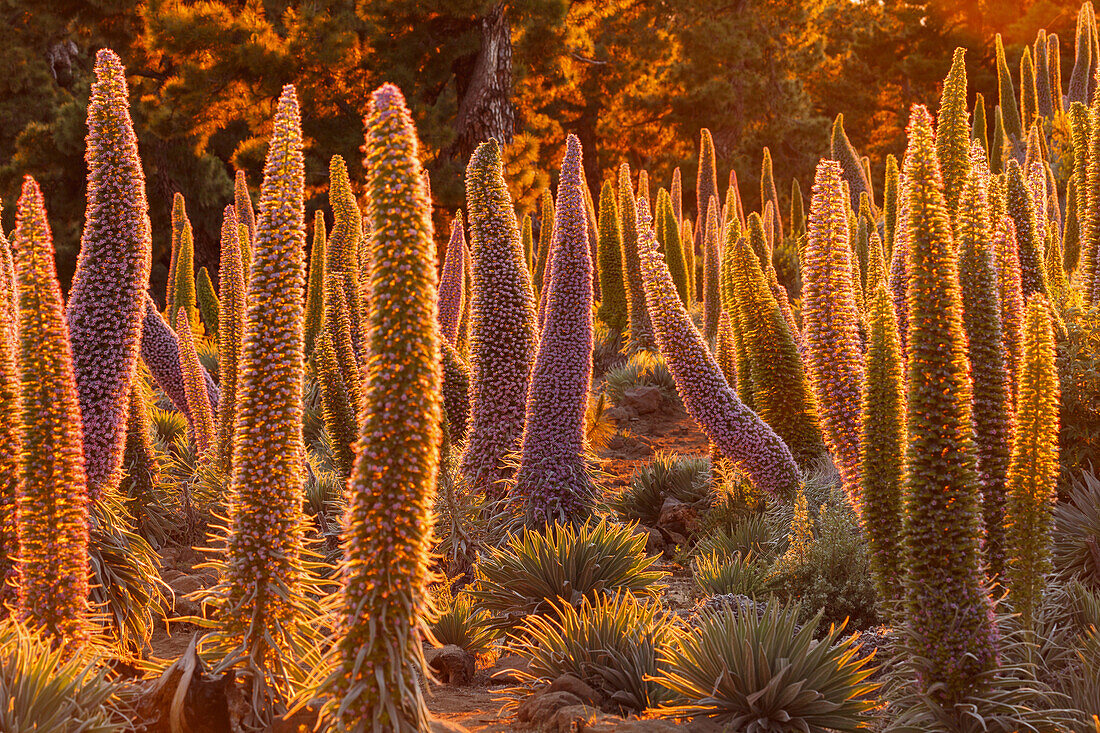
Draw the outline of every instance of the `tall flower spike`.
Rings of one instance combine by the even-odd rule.
[[[969,363],[973,386],[973,416],[978,475],[982,490],[982,512],[985,531],[984,553],[989,575],[1000,575],[1004,566],[1004,485],[1009,455],[1012,428],[1008,373],[1005,367],[999,286],[988,211],[986,184],[981,171],[974,169],[965,183],[956,220],[959,253],[959,271],[964,325],[967,337]]]
[[[1081,136],[1088,136],[1088,149],[1079,156],[1087,159],[1085,166],[1085,187],[1082,191],[1082,245],[1078,267],[1074,278],[1085,306],[1094,305],[1093,294],[1100,279],[1097,275],[1097,258],[1100,253],[1100,99],[1089,107],[1088,116],[1088,131],[1077,133]],[[1075,159],[1079,155],[1075,148]]]
[[[773,203],[772,219],[776,240],[781,242],[784,238],[784,230],[781,218],[777,191],[774,179],[772,160],[769,147],[764,146],[763,151],[763,156],[761,168],[761,201]]]
[[[214,442],[215,434],[214,415],[205,386],[202,368],[198,358],[186,311],[180,306],[176,313],[176,331],[179,337],[181,369],[183,373],[185,392],[192,416],[190,441],[197,455],[201,456],[205,455]]]
[[[974,106],[971,117],[971,131],[970,135],[971,139],[979,142],[987,157],[990,157],[988,129],[984,96],[980,93],[976,93]]]
[[[468,360],[469,356],[472,318],[473,276],[473,261],[469,243],[464,240],[463,244],[464,276],[464,290],[466,294],[458,330],[456,349],[462,358]]]
[[[890,258],[894,249],[894,241],[899,222],[898,217],[899,191],[899,172],[896,158],[891,153],[886,160],[884,188],[883,227],[883,236],[884,254],[886,258]]]
[[[920,640],[917,652],[925,662],[919,684],[938,704],[952,706],[981,691],[982,674],[996,664],[996,642],[990,601],[984,590],[980,553],[980,499],[972,437],[971,394],[956,256],[942,190],[942,182],[935,154],[930,116],[923,106],[914,106],[909,125],[909,143],[906,159],[907,196],[909,200],[908,295],[909,305],[907,439],[904,531],[908,566],[906,594],[909,624]]]
[[[995,37],[995,48],[999,98],[999,106],[1002,116],[1005,134],[1010,137],[1015,144],[1022,142],[1024,134],[1019,111],[1018,104],[1011,73],[1008,68],[1002,40],[999,32]]]
[[[614,334],[622,334],[627,326],[627,300],[624,279],[622,256],[622,241],[614,184],[609,180],[604,182],[600,193],[598,227],[598,244],[597,249],[602,297],[597,316]]]
[[[358,439],[358,419],[346,386],[333,343],[332,335],[327,331],[322,331],[317,340],[316,357],[320,384],[322,415],[326,429],[332,444],[333,454],[337,470],[342,477],[350,475],[354,461],[353,447]]]
[[[651,200],[650,195],[648,171],[644,169],[639,171],[638,178],[638,184],[636,194],[637,199],[645,199],[648,203]]]
[[[206,268],[202,267],[199,271],[196,280],[196,296],[200,315],[207,334],[216,339],[218,334],[219,326],[219,298],[215,291],[212,281]]]
[[[689,280],[685,258],[684,248],[681,244],[679,228],[676,222],[668,192],[662,188],[658,193],[655,211],[658,239],[662,245],[666,264],[675,283],[682,302],[687,306],[694,300],[689,292]]]
[[[723,376],[718,364],[677,296],[674,285],[658,249],[647,205],[641,200],[638,204],[640,253],[649,310],[652,314],[660,352],[670,368],[678,391],[688,412],[723,456],[742,472],[757,490],[786,499],[794,498],[802,478],[788,447],[761,419],[738,399]]]
[[[720,297],[729,328],[727,350],[723,358],[732,358],[736,380],[728,382],[742,403],[750,409],[756,409],[753,401],[754,389],[751,377],[751,362],[744,329],[740,327],[739,309],[733,275],[733,255],[741,235],[735,220],[730,220],[725,228],[725,243],[721,255],[719,278]],[[723,373],[728,374],[727,368],[723,367]]]
[[[871,290],[868,309],[868,348],[865,364],[866,375],[861,404],[861,494],[863,506],[863,527],[869,543],[871,567],[880,596],[889,601],[902,601],[904,575],[902,533],[905,436],[905,388],[901,353],[892,299],[883,280]]]
[[[256,222],[252,200],[250,195],[246,176],[244,171],[238,170],[235,175],[234,206],[240,226],[246,229],[247,237],[241,238],[242,260],[246,286],[247,287],[249,280],[251,260],[250,251],[256,236]]]
[[[327,236],[323,210],[316,210],[314,217],[313,239],[311,247],[306,295],[306,307],[304,341],[306,358],[312,354],[317,337],[323,326],[324,301],[325,264]]]
[[[142,330],[144,294],[148,285],[151,260],[151,243],[144,177],[129,112],[128,92],[122,63],[112,51],[104,48],[97,53],[94,81],[89,102],[86,160],[89,167],[86,216],[79,257],[69,296],[66,315],[83,420],[83,438],[89,494],[93,502],[101,491],[109,491],[118,486],[126,429],[128,399],[137,364]]]
[[[234,206],[227,206],[224,211],[221,236],[220,305],[218,343],[218,361],[220,394],[217,424],[218,457],[226,474],[230,474],[234,449],[233,435],[236,423],[245,315],[247,304],[247,291],[244,281],[244,267],[240,244],[240,227]]]
[[[592,367],[592,296],[590,284],[592,273],[582,192],[581,145],[573,134],[567,137],[566,150],[561,166],[554,226],[555,236],[551,279],[546,295],[546,314],[527,398],[525,426],[514,493],[524,504],[529,521],[537,525],[549,522],[576,520],[588,513],[593,496],[593,485],[586,461],[585,422]],[[670,203],[667,217],[673,221]]]
[[[951,68],[943,84],[936,133],[936,145],[938,158],[944,181],[944,188],[949,210],[953,218],[958,210],[959,198],[969,170],[969,138],[967,102],[967,79],[965,65],[965,48],[955,48]]]
[[[1020,107],[1023,125],[1030,127],[1039,113],[1038,104],[1038,94],[1036,78],[1036,72],[1030,48],[1025,45],[1020,63],[1020,80],[1021,84],[1020,97]]]
[[[1015,401],[1017,374],[1022,357],[1024,312],[1024,298],[1022,289],[1014,226],[1010,218],[1005,217],[1000,224],[994,228],[993,244],[997,266],[999,297],[1001,308],[1002,334],[1004,346],[1003,350],[1008,378],[1010,405],[1014,405]]]
[[[196,289],[194,273],[194,243],[192,226],[184,210],[179,241],[179,248],[176,258],[173,287],[173,304],[167,315],[170,321],[174,323],[176,319],[175,315],[178,310],[184,310],[187,315],[189,324],[196,325]]]
[[[218,627],[203,639],[202,650],[223,660],[226,665],[249,668],[252,675],[252,695],[258,717],[268,718],[279,710],[304,672],[295,653],[309,634],[306,571],[303,565],[301,499],[304,488],[301,390],[303,385],[303,311],[305,226],[303,192],[304,172],[299,110],[294,86],[286,85],[278,100],[261,189],[260,217],[257,223],[239,374],[233,460],[223,578],[205,600],[216,608]]]
[[[16,615],[54,638],[57,643],[82,642],[88,634],[88,542],[89,504],[80,429],[80,409],[61,294],[54,265],[55,252],[38,183],[26,176],[18,203],[13,245],[18,286],[20,347],[19,360],[22,434],[21,479],[16,508],[20,578]]]
[[[697,251],[702,251],[705,228],[705,218],[711,197],[719,196],[715,152],[712,136],[709,129],[703,128],[700,132],[700,147],[696,189],[697,203],[696,213],[698,225],[695,232],[696,240],[693,245]],[[626,216],[622,193],[622,188],[620,184],[620,210],[622,216]]]
[[[619,216],[622,239],[622,255],[624,267],[627,302],[629,309],[629,332],[627,343],[631,351],[653,350],[655,346],[652,323],[646,303],[646,292],[643,282],[639,256],[639,234],[636,205],[631,182],[629,166],[624,162],[619,169],[618,178]],[[709,139],[709,132],[704,131],[704,154],[707,148],[706,143]]]
[[[464,290],[465,279],[464,274],[464,256],[465,238],[461,211],[458,211],[452,221],[450,239],[446,249],[444,265],[438,288],[438,318],[443,337],[452,345],[457,343],[459,324],[467,295]]]
[[[468,432],[470,402],[469,398],[470,388],[470,372],[468,366],[454,347],[442,339],[441,346],[443,377],[443,401],[450,440],[459,442],[464,441]]]
[[[18,357],[20,346],[18,335],[18,302],[14,310],[8,307],[13,297],[17,298],[10,244],[0,231],[0,258],[3,262],[2,280],[0,290],[0,619],[6,617],[8,608],[15,605],[18,572],[16,559],[19,555],[16,509],[20,486],[20,476],[22,429]]]
[[[813,188],[803,275],[803,337],[810,381],[816,396],[825,442],[836,463],[849,500],[858,512],[860,447],[859,405],[864,376],[858,314],[851,273],[852,254],[841,184],[841,165],[833,161],[823,161],[818,165]]]
[[[672,202],[673,210],[678,226],[682,226],[683,221],[682,194],[682,176],[680,167],[677,166],[673,172],[670,188],[670,197]]]
[[[536,298],[540,298],[546,274],[547,266],[551,253],[553,237],[554,202],[553,197],[549,189],[545,189],[539,200],[540,210],[540,226],[538,246],[536,254],[533,281]]]
[[[1039,230],[1034,202],[1019,162],[1013,158],[1007,162],[1007,177],[1006,197],[1008,211],[1015,227],[1019,256],[1021,280],[1024,296],[1037,292],[1046,296],[1049,289],[1042,255],[1043,249],[1041,232]]]
[[[704,266],[703,273],[704,335],[708,343],[716,343],[719,328],[718,323],[722,307],[719,290],[719,278],[720,262],[719,243],[720,229],[717,197],[712,197],[707,213],[703,253]]]
[[[1091,19],[1087,9],[1088,3],[1083,3],[1078,12],[1076,25],[1075,42],[1075,60],[1068,86],[1067,101],[1089,104],[1088,90],[1090,82],[1089,78],[1095,62],[1093,58],[1093,46],[1090,33]]]
[[[173,196],[171,215],[170,259],[169,270],[166,286],[166,300],[168,312],[174,311],[176,292],[176,274],[181,247],[185,224],[187,219],[185,200],[181,192],[176,192]]]
[[[533,236],[533,225],[530,213],[525,213],[521,225],[521,237],[525,261],[529,272],[533,272],[535,251]]]
[[[1065,100],[1062,92],[1063,88],[1061,69],[1060,41],[1058,35],[1051,32],[1047,37],[1047,53],[1049,72],[1049,80],[1048,85],[1052,102],[1052,114],[1065,112]]]
[[[854,210],[858,210],[860,194],[871,191],[859,156],[849,140],[843,126],[843,115],[838,113],[832,128],[830,143],[830,156],[833,161],[837,161],[841,169],[843,180],[847,182],[849,190],[849,205]]]
[[[360,209],[352,192],[345,161],[338,154],[330,160],[330,179],[329,198],[334,217],[334,223],[327,242],[325,272],[326,282],[330,277],[338,276],[343,285],[348,308],[352,342],[358,359],[363,356],[360,352],[363,334],[360,315],[363,309],[360,296],[358,251],[363,235]]]
[[[1028,298],[1023,361],[1020,371],[1016,413],[1016,431],[1008,470],[1007,557],[1006,580],[1014,610],[1020,613],[1026,626],[1032,626],[1050,568],[1050,554],[1053,508],[1057,497],[1056,484],[1059,472],[1058,445],[1059,421],[1059,382],[1055,362],[1055,352],[1052,323],[1048,305],[1042,296],[1034,295]]]
[[[518,449],[522,437],[528,386],[538,342],[535,304],[510,197],[504,178],[499,145],[492,140],[479,146],[468,164],[466,182],[472,261],[470,370],[470,432],[461,467],[463,477],[480,491],[496,496],[504,489],[498,482],[512,478],[513,470],[508,465],[508,456]],[[541,226],[549,231],[553,224],[545,219]]]
[[[731,255],[731,276],[736,295],[737,316],[751,367],[754,409],[788,446],[796,461],[802,467],[811,468],[825,451],[813,395],[807,380],[794,336],[788,328],[779,305],[773,296],[759,262],[743,237],[733,248]]]
[[[337,273],[327,275],[325,295],[326,307],[324,331],[328,334],[335,352],[343,383],[347,391],[353,414],[358,414],[362,392],[362,378],[359,364],[356,359],[349,313],[350,307],[345,296],[345,277]]]
[[[147,294],[145,302],[145,312],[141,337],[141,357],[148,367],[157,384],[177,409],[190,421],[192,417],[186,396],[183,373],[180,367],[179,343],[177,336],[158,311],[155,302]],[[204,378],[210,403],[216,410],[219,405],[220,392],[210,375],[203,370]]]
[[[431,505],[435,491],[440,441],[440,356],[435,307],[435,250],[430,227],[430,205],[420,172],[418,145],[411,118],[398,88],[387,84],[374,92],[372,111],[367,121],[367,181],[377,240],[376,256],[372,266],[372,304],[368,321],[370,371],[361,419],[361,446],[349,484],[344,534],[345,553],[338,639],[335,650],[338,665],[325,685],[333,697],[322,712],[340,730],[426,731],[430,727],[420,679],[426,672],[418,630],[425,612],[432,532]],[[508,240],[511,266],[526,274],[513,214]],[[472,238],[477,252],[482,221],[475,198],[470,204]],[[484,272],[480,258],[475,277]],[[497,182],[503,187],[497,158]]]

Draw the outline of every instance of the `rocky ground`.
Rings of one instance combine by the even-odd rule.
[[[441,681],[430,685],[427,699],[440,731],[472,731],[488,733],[523,730],[557,733],[617,731],[623,733],[659,733],[672,730],[712,731],[717,727],[700,722],[679,724],[663,720],[625,720],[604,710],[606,702],[581,680],[566,675],[516,704],[505,692],[520,682],[510,670],[522,665],[522,659],[509,655],[479,666],[458,647],[427,650],[426,655]],[[683,455],[705,455],[709,441],[680,407],[651,386],[627,390],[621,405],[607,410],[618,429],[600,455],[606,489],[615,490],[628,484],[635,468],[649,462],[659,451],[673,451]],[[691,573],[667,558],[684,528],[680,526],[684,520],[677,507],[668,507],[659,528],[648,528],[647,548],[651,553],[668,549],[664,569],[671,572],[664,598],[669,608],[683,616],[693,607]],[[162,576],[175,595],[174,615],[181,616],[195,614],[199,609],[184,596],[214,584],[214,572],[197,567],[202,561],[200,554],[190,549],[173,547],[163,549]],[[181,621],[157,631],[153,638],[153,655],[162,659],[185,658],[197,628]],[[281,731],[295,730],[293,726],[282,726]]]

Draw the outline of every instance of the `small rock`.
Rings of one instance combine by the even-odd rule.
[[[658,528],[670,534],[677,534],[683,537],[690,537],[698,531],[699,525],[698,510],[693,506],[685,503],[673,497],[667,497],[663,503],[657,525]]]
[[[439,719],[432,719],[430,722],[430,729],[432,733],[470,733],[467,728],[455,722]]]
[[[632,406],[624,404],[607,409],[604,413],[606,417],[613,419],[619,422],[627,421],[638,417],[638,412]]]
[[[660,531],[654,528],[641,525],[637,525],[634,530],[634,534],[644,535],[646,539],[645,550],[646,554],[650,555],[659,554],[663,552],[665,545],[664,539]]]
[[[515,685],[522,684],[525,680],[517,673],[528,670],[528,662],[526,658],[516,655],[508,655],[500,658],[492,668],[487,672],[492,684],[500,684]]]
[[[474,657],[462,648],[455,645],[446,645],[434,653],[428,661],[430,667],[442,683],[454,685],[468,685],[472,680],[476,670],[476,661]]]
[[[604,699],[603,695],[579,678],[570,674],[563,674],[553,681],[548,688],[549,693],[561,691],[568,692],[576,696],[586,703],[594,707],[598,707],[602,704]]]
[[[521,722],[536,722],[550,719],[559,709],[572,706],[582,706],[583,702],[580,698],[570,692],[562,691],[547,691],[531,695],[517,708],[516,717]]]
[[[176,569],[166,569],[161,572],[161,577],[164,582],[170,584],[177,580],[186,576],[186,574]]]
[[[600,713],[589,706],[569,706],[558,709],[551,718],[541,723],[540,728],[540,733],[579,733],[590,730]]]
[[[639,414],[649,414],[658,411],[661,407],[664,397],[659,388],[651,386],[644,386],[626,390],[623,394],[623,404],[632,408]]]
[[[203,580],[200,576],[184,575],[172,581],[167,581],[170,586],[177,596],[190,594],[204,587]]]

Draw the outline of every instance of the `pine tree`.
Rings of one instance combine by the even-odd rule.
[[[16,226],[12,239],[19,299],[19,350],[18,361],[22,446],[16,508],[19,578],[15,616],[42,630],[58,644],[80,644],[88,637],[89,503],[80,426],[80,406],[60,287],[56,278],[52,238],[39,185],[27,175],[17,207]]]
[[[864,374],[857,305],[851,277],[851,251],[841,184],[841,165],[833,161],[824,161],[818,164],[812,196],[809,220],[809,238],[804,259],[803,334],[810,382],[816,397],[826,445],[834,458],[849,501],[859,510],[859,406]]]
[[[870,548],[870,562],[880,597],[889,601],[902,601],[904,573],[902,533],[905,438],[905,387],[900,343],[891,295],[882,281],[871,290],[868,308],[868,347],[865,360],[865,379],[861,401],[861,495],[863,507],[863,525]]]
[[[601,291],[602,296],[597,316],[614,334],[623,334],[628,324],[627,298],[625,289],[622,256],[622,242],[614,184],[608,179],[601,188],[599,206],[598,233],[598,243],[597,250]]]
[[[298,651],[313,638],[308,575],[303,563],[301,498],[304,488],[301,390],[304,376],[303,335],[305,270],[304,171],[299,108],[294,86],[286,85],[279,98],[261,186],[260,216],[257,220],[237,387],[232,474],[229,490],[228,528],[221,583],[210,590],[206,602],[212,605],[219,625],[203,639],[201,651],[233,667],[249,669],[254,714],[263,721],[278,713],[305,675]]]
[[[546,296],[546,314],[528,394],[520,460],[513,491],[525,506],[528,520],[536,526],[553,521],[577,521],[589,512],[595,489],[586,464],[585,421],[591,377],[592,347],[592,268],[583,203],[580,142],[574,135],[569,135],[560,174],[554,225],[555,236],[551,278]],[[663,191],[669,225],[676,228],[667,193]]]
[[[936,131],[936,148],[944,181],[945,195],[953,218],[958,209],[959,198],[969,170],[969,135],[966,103],[967,99],[967,81],[964,57],[966,49],[956,48],[951,68],[944,82]]]
[[[718,364],[679,299],[658,248],[647,205],[643,200],[638,202],[639,246],[648,306],[652,314],[660,351],[671,371],[678,391],[688,412],[724,457],[730,461],[757,490],[789,500],[799,488],[800,474],[788,447],[752,410],[739,401],[723,376]]]
[[[327,240],[325,220],[323,211],[316,210],[314,216],[313,238],[310,253],[306,295],[304,337],[305,353],[307,358],[312,354],[317,336],[323,326],[325,267]]]
[[[647,307],[638,252],[638,226],[636,216],[636,206],[631,183],[629,166],[625,162],[619,167],[618,180],[618,206],[622,245],[622,255],[625,277],[627,304],[629,309],[627,346],[631,351],[651,350],[655,348],[653,328]],[[704,153],[709,136],[708,132],[704,137]]]
[[[498,483],[511,478],[514,470],[507,463],[509,454],[519,449],[530,376],[538,343],[536,307],[510,197],[504,178],[499,146],[494,140],[480,145],[468,164],[466,180],[473,277],[470,301],[471,338],[469,363],[471,373],[469,438],[460,470],[467,481],[478,490],[497,497],[504,488]],[[544,220],[541,227],[551,229],[551,221]]]
[[[984,554],[989,575],[1000,575],[1004,566],[1004,485],[1012,427],[1008,373],[1005,367],[999,286],[993,247],[985,179],[982,171],[974,169],[965,183],[956,220],[959,254],[959,273],[964,327],[966,332],[970,370],[973,386],[973,418],[978,477],[981,484],[983,525],[985,529]]]
[[[1028,299],[1023,353],[1016,406],[1016,429],[1008,471],[1007,487],[1008,497],[1006,538],[1007,562],[1006,580],[1014,610],[1020,614],[1026,627],[1033,624],[1049,571],[1053,510],[1057,498],[1059,411],[1059,382],[1056,367],[1052,322],[1048,304],[1041,295],[1033,295]]]
[[[418,141],[403,96],[389,83],[374,92],[367,122],[367,183],[378,254],[373,264],[368,323],[370,370],[361,418],[361,447],[348,487],[349,499],[345,521],[339,635],[335,650],[337,664],[324,686],[332,697],[322,711],[322,720],[343,731],[387,730],[399,733],[429,730],[429,719],[419,680],[427,672],[418,631],[427,607],[431,538],[431,504],[435,492],[441,435],[440,350],[435,310],[435,261],[430,222],[430,202],[420,171]],[[474,279],[480,281],[485,270],[479,252],[485,237],[482,193],[503,188],[496,144],[482,144],[471,161],[471,180],[485,164],[490,191],[481,191],[469,201],[471,232],[478,263]],[[509,206],[507,240],[510,267],[526,277],[518,229]]]
[[[934,146],[930,114],[921,106],[914,106],[910,121],[905,173],[909,205],[908,282],[909,320],[907,346],[908,364],[907,439],[904,532],[908,569],[906,594],[909,626],[919,639],[916,652],[925,661],[918,684],[939,704],[951,707],[981,693],[982,673],[996,665],[996,644],[989,599],[983,588],[980,552],[980,499],[972,440],[971,397],[956,256]]]
[[[444,265],[438,288],[438,315],[442,336],[453,345],[457,343],[459,324],[468,294],[464,290],[465,279],[464,262],[465,237],[461,212],[459,210],[452,221],[450,239],[446,249]]]
[[[223,470],[227,475],[231,473],[234,444],[233,438],[238,408],[238,395],[245,314],[247,307],[247,292],[244,280],[244,267],[240,244],[240,223],[237,218],[235,206],[227,206],[224,212],[222,228],[220,288],[221,296],[220,300],[218,344],[218,361],[220,397],[217,418],[217,456]]]
[[[88,204],[77,269],[69,295],[66,315],[83,421],[83,437],[89,496],[94,502],[101,492],[114,490],[119,484],[129,395],[137,364],[142,329],[144,294],[148,285],[151,262],[151,242],[143,172],[129,112],[128,92],[122,63],[112,51],[104,48],[97,53],[94,82],[89,102],[86,160],[88,164]]]

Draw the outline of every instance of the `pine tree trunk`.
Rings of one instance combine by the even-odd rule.
[[[460,100],[456,123],[456,138],[450,149],[451,158],[462,160],[467,159],[479,143],[494,137],[503,144],[511,142],[514,132],[514,111],[510,99],[512,79],[512,49],[510,28],[503,0],[480,19],[481,46],[471,72],[467,78],[457,78]]]

